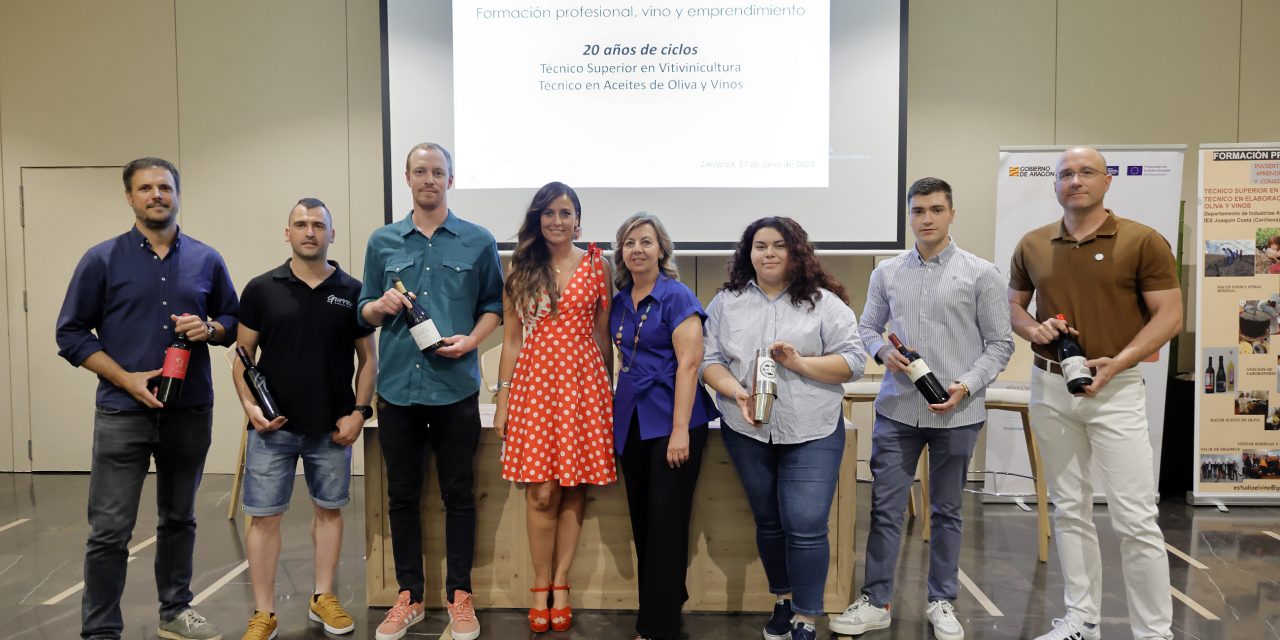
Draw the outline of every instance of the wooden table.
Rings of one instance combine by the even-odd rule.
[[[691,559],[687,581],[690,597],[685,609],[695,611],[771,611],[775,598],[770,594],[756,548],[754,523],[740,482],[718,432],[709,436],[694,502],[690,531]],[[476,460],[477,539],[472,577],[476,608],[527,608],[532,575],[525,524],[524,491],[500,477],[500,441],[491,428],[493,405],[481,405],[483,429]],[[625,491],[620,478],[617,484],[589,489],[585,519],[571,578],[574,605],[589,609],[637,609],[635,556]],[[366,585],[369,606],[391,606],[397,594],[387,511],[386,478],[375,420],[369,422],[364,432],[365,461]],[[831,558],[824,605],[829,613],[842,611],[854,594],[857,431],[848,429],[836,494],[829,520]],[[443,607],[444,553],[444,511],[433,466],[424,460],[423,533],[427,606]]]

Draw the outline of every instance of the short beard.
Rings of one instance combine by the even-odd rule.
[[[149,229],[157,231],[164,230],[172,226],[176,223],[176,213],[163,220],[157,220],[145,216],[141,217],[143,225]]]
[[[436,196],[433,203],[429,204],[421,200],[415,199],[415,204],[420,208],[427,210],[434,210],[440,208],[443,198]],[[423,200],[427,200],[425,199],[431,196],[424,196]]]

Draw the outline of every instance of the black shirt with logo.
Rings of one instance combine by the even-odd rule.
[[[288,262],[251,280],[241,295],[240,323],[259,333],[259,366],[282,413],[288,420],[282,429],[299,434],[322,435],[335,430],[337,419],[352,413],[355,403],[353,380],[355,369],[354,341],[372,333],[373,329],[362,327],[357,320],[355,306],[360,294],[361,282],[346,273],[332,260],[333,273],[314,289],[296,277]]]

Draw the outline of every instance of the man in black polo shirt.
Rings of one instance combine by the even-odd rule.
[[[252,356],[262,346],[260,366],[281,414],[269,422],[243,379],[243,366],[237,361],[233,377],[241,400],[250,419],[243,500],[244,511],[253,517],[247,536],[247,552],[256,608],[243,639],[264,640],[275,637],[274,581],[281,543],[278,525],[290,501],[298,457],[303,460],[307,485],[314,505],[315,590],[310,602],[309,618],[323,624],[326,632],[344,634],[355,629],[351,617],[342,609],[333,589],[344,525],[339,509],[349,502],[350,449],[370,414],[377,367],[371,329],[359,326],[354,309],[362,284],[325,258],[335,236],[331,215],[323,201],[304,197],[290,212],[284,238],[292,247],[292,257],[281,266],[251,280],[243,292],[238,342]]]

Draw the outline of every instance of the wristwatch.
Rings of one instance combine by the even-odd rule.
[[[207,332],[206,342],[209,342],[215,339],[216,327],[211,321],[204,321]]]
[[[373,415],[373,408],[369,405],[355,405],[354,410],[360,412],[365,420],[371,419]]]

